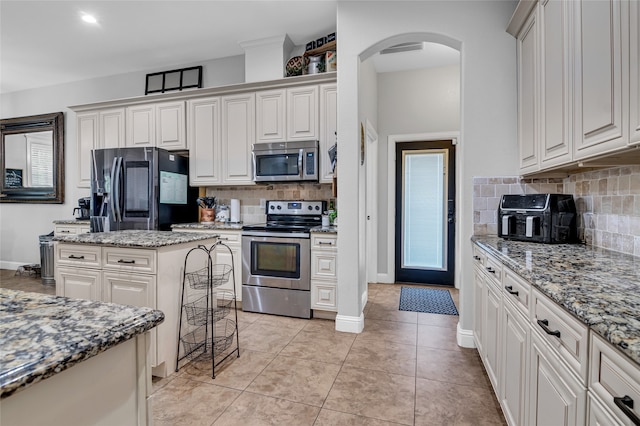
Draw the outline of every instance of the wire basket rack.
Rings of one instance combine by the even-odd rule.
[[[209,321],[217,322],[224,318],[229,313],[235,298],[234,293],[227,291],[217,291],[212,293],[213,302],[206,294],[192,302],[186,303],[183,306],[186,315],[186,319],[189,324],[196,325],[204,325]]]
[[[231,270],[231,266],[226,264],[216,264],[191,272],[185,273],[185,279],[189,284],[192,289],[198,289],[202,290],[207,288],[220,286],[228,281]]]
[[[185,357],[192,361],[199,361],[210,360],[212,352],[214,356],[219,356],[232,346],[236,329],[236,324],[232,319],[227,319],[216,322],[214,325],[213,333],[208,329],[211,325],[202,325],[191,332],[184,335],[180,339],[184,349]]]

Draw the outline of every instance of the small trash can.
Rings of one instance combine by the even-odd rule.
[[[41,276],[43,285],[55,285],[54,264],[54,254],[53,231],[47,235],[40,235],[39,238],[40,253],[41,267]]]

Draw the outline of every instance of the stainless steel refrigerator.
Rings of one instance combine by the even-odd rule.
[[[134,229],[141,230],[170,230],[171,223],[183,223],[198,221],[198,211],[196,203],[199,188],[191,188],[188,184],[189,158],[158,148],[144,147],[146,148],[121,148],[92,150],[91,159],[92,163],[91,184],[92,189],[90,210],[91,232],[101,232]]]

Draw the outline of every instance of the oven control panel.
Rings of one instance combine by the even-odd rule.
[[[268,214],[277,214],[300,215],[307,215],[311,214],[318,215],[322,214],[325,209],[326,211],[326,201],[267,201],[266,209]]]

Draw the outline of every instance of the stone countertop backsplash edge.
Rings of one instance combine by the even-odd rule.
[[[512,241],[493,236],[473,236],[471,240],[520,276],[617,348],[638,364],[640,364],[640,258],[633,256],[582,244],[544,244]]]
[[[145,333],[164,321],[164,313],[154,309],[34,293],[0,288],[0,350],[2,354],[2,363],[0,363],[0,397],[5,398],[107,350],[138,335]]]

